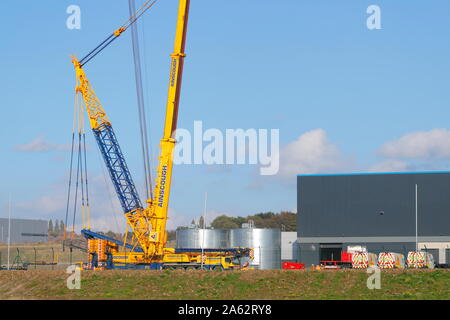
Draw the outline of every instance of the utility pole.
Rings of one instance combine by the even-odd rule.
[[[201,268],[203,271],[204,257],[204,244],[206,232],[206,219],[207,201],[207,192],[205,192],[205,201],[204,205],[203,222],[203,227],[202,244],[202,253],[201,264]]]
[[[52,246],[51,250],[52,248],[52,270],[54,270],[54,249]]]
[[[205,192],[205,200],[204,207],[203,222],[203,228],[206,229],[206,218],[207,202],[207,192]]]
[[[10,270],[10,251],[11,237],[10,232],[11,234],[11,193],[9,196],[9,202],[8,219],[8,241],[7,258],[8,258],[7,269]]]
[[[34,249],[34,264],[36,270],[37,267],[37,257],[36,248],[32,248]]]
[[[418,249],[418,186],[419,185],[415,184],[415,232],[416,248],[416,252],[420,251]]]

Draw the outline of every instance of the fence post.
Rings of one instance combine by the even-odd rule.
[[[35,255],[33,256],[35,257],[34,262],[35,269],[36,271],[37,265],[37,259],[36,248],[33,248],[34,250]]]

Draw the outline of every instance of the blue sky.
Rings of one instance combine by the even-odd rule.
[[[171,201],[173,225],[189,222],[202,214],[204,193],[208,191],[208,215],[212,218],[218,214],[247,215],[263,211],[296,210],[296,174],[308,173],[386,171],[447,170],[450,159],[450,134],[448,130],[450,95],[447,78],[450,73],[449,1],[437,0],[432,4],[422,1],[340,0],[225,1],[193,0],[191,6],[187,46],[187,54],[178,127],[192,129],[194,120],[202,120],[205,128],[251,128],[280,129],[281,161],[280,175],[276,177],[260,177],[256,166],[209,167],[204,165],[175,167]],[[84,56],[127,18],[129,1],[84,0],[58,1],[8,2],[1,18],[5,27],[0,54],[3,72],[0,82],[3,92],[0,137],[2,180],[0,187],[0,214],[5,217],[9,193],[13,200],[13,215],[25,218],[64,218],[69,159],[67,147],[70,143],[75,79],[69,55]],[[130,33],[127,32],[86,67],[86,71],[111,120],[137,185],[141,190],[143,185],[133,64]],[[154,156],[162,131],[170,58],[172,49],[178,0],[160,0],[139,23],[145,66],[145,94]],[[116,227],[123,223],[117,203],[105,186],[104,168],[89,132],[89,166],[92,179],[92,214],[100,222],[117,217]],[[81,30],[66,29],[66,9],[71,3],[81,7]],[[374,4],[381,7],[381,30],[370,30],[366,27],[367,7]]]

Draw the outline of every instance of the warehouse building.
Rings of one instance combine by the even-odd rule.
[[[9,228],[10,227],[11,234],[10,244],[27,243],[32,243],[47,242],[48,238],[48,221],[44,220],[13,219],[10,220],[10,225],[9,227],[9,220],[10,219],[0,218],[0,243],[8,243],[8,235]]]
[[[358,247],[377,254],[388,251],[405,254],[416,249],[416,233],[419,248],[433,254],[436,264],[450,264],[450,172],[424,172],[418,173],[347,174],[325,175],[299,175],[297,179],[298,213],[297,217],[299,252],[299,260],[309,266],[318,264],[322,261],[330,260],[339,261],[341,257],[341,252],[353,248]]]

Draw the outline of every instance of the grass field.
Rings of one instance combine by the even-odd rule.
[[[256,270],[229,272],[195,271],[190,272],[176,271],[82,271],[81,290],[69,290],[66,286],[66,280],[69,275],[61,271],[0,271],[0,299],[195,299],[224,299],[228,300],[239,299],[296,299],[450,299],[450,270],[421,270],[383,271],[381,275],[381,290],[369,290],[366,285],[368,275],[363,271],[354,270],[342,271]]]

